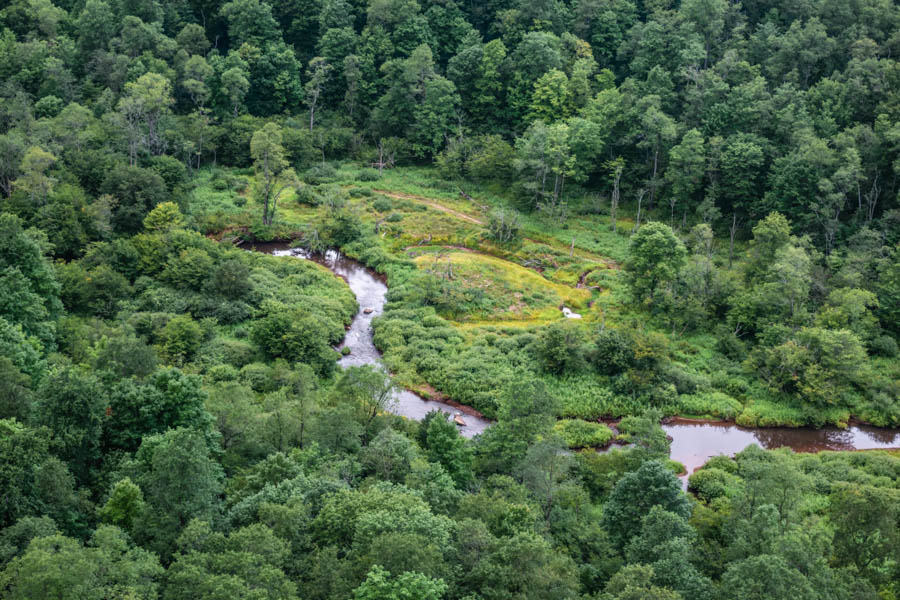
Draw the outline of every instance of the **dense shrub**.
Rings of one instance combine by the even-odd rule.
[[[612,440],[614,436],[613,432],[605,425],[601,423],[596,423],[575,419],[564,419],[557,422],[553,430],[562,437],[568,447],[575,449],[579,448],[604,446]]]

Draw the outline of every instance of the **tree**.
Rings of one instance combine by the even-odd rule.
[[[137,450],[143,438],[153,434],[162,433],[171,428],[186,427],[202,432],[208,428],[211,418],[204,408],[208,393],[202,388],[200,376],[186,374],[176,368],[162,368],[154,372],[143,384],[127,379],[122,380],[112,387],[106,400],[109,411],[104,426],[104,444],[107,450],[117,449],[132,452]]]
[[[173,104],[170,81],[158,73],[146,73],[136,80],[125,85],[125,94],[119,102],[117,106],[125,127],[128,138],[130,165],[135,167],[140,150],[145,150],[154,156],[162,154],[166,148],[166,143],[161,126],[163,118],[168,115]]]
[[[660,286],[674,280],[683,266],[687,255],[684,245],[668,225],[658,222],[651,222],[640,227],[630,242],[628,259],[625,265],[627,279],[635,296],[639,301],[648,300],[653,304],[654,296]]]
[[[113,597],[123,597],[141,600],[157,599],[157,589],[163,570],[155,556],[149,552],[132,546],[126,535],[115,526],[99,526],[86,548],[77,541],[58,534],[34,539],[22,556],[13,559],[0,574],[0,587],[6,591],[5,597],[18,600],[34,598],[74,598],[94,600]]]
[[[371,429],[374,419],[379,413],[387,411],[394,401],[395,387],[387,372],[367,366],[351,366],[343,371],[335,386],[335,392],[340,400],[347,401],[356,408],[367,437],[371,435]]]
[[[585,352],[581,328],[567,319],[559,322],[550,324],[541,330],[535,343],[535,352],[544,370],[557,375],[569,373],[576,373],[583,369],[586,365],[584,357]]]
[[[900,543],[900,500],[895,490],[871,486],[842,483],[835,486],[829,498],[828,516],[836,531],[834,536],[835,556],[839,565],[846,566],[853,565],[861,573],[876,581],[882,580],[886,572],[883,568],[888,562],[897,560]]]
[[[630,540],[639,533],[642,520],[654,506],[660,506],[665,510],[686,519],[691,515],[691,503],[682,491],[677,477],[659,460],[651,460],[645,462],[635,471],[626,474],[616,485],[603,509],[602,524],[609,534],[612,542],[619,549],[625,548]]]
[[[628,565],[619,570],[609,581],[604,590],[604,594],[600,596],[601,600],[682,600],[682,596],[674,591],[654,585],[654,571],[652,567],[645,565]]]
[[[25,231],[21,219],[7,213],[0,213],[0,317],[4,322],[0,324],[0,330],[5,330],[7,325],[20,327],[24,337],[35,336],[45,344],[52,345],[55,335],[55,326],[52,321],[61,313],[62,305],[59,299],[60,289],[53,268],[44,255],[46,247],[38,232],[34,230]],[[26,351],[27,347],[19,347],[16,354]]]
[[[310,62],[307,69],[307,76],[308,80],[305,86],[307,104],[309,108],[309,130],[313,130],[315,119],[315,113],[322,92],[330,77],[332,67],[325,58],[319,57],[315,57]]]
[[[79,483],[87,486],[94,481],[101,461],[101,437],[104,408],[100,382],[91,373],[72,366],[53,369],[39,390],[39,397],[36,408],[36,417],[38,422],[53,431],[59,457],[66,462]]]
[[[431,411],[425,418],[422,423],[424,431],[424,446],[428,460],[438,463],[444,467],[457,486],[464,488],[473,480],[473,453],[468,441],[460,435],[458,428],[454,423],[447,419],[445,414],[441,411]]]
[[[125,470],[143,492],[147,508],[139,517],[135,526],[135,534],[148,546],[165,558],[170,557],[174,549],[174,542],[191,519],[215,519],[219,513],[223,474],[220,467],[211,456],[208,442],[201,433],[188,429],[171,429],[164,433],[145,437],[133,460],[126,464]]]
[[[275,123],[267,123],[263,128],[256,131],[251,140],[250,149],[258,179],[256,187],[257,195],[263,204],[262,223],[268,225],[272,223],[275,216],[278,200],[285,191],[299,186],[299,182],[293,169],[289,167],[282,144],[282,131]]]
[[[650,190],[650,208],[652,209],[656,192],[661,183],[658,177],[659,168],[664,154],[677,135],[676,122],[662,110],[660,97],[656,95],[649,95],[640,99],[636,105],[638,133],[637,146],[647,151],[651,165],[648,186]]]
[[[13,189],[13,183],[17,178],[19,174],[19,168],[26,151],[26,141],[11,131],[10,133],[0,135],[0,189],[5,197],[9,197],[12,193]]]
[[[665,174],[666,179],[670,186],[670,224],[674,224],[675,205],[681,202],[686,212],[687,206],[700,188],[705,173],[706,161],[703,135],[696,129],[692,129],[685,133],[680,143],[672,148],[670,155],[670,162]]]
[[[108,172],[100,189],[114,200],[114,208],[112,208],[112,223],[117,233],[133,234],[139,231],[148,212],[159,204],[171,200],[169,187],[161,176],[153,170],[139,167],[120,164]]]
[[[545,208],[553,214],[559,207],[565,178],[574,174],[575,158],[572,154],[569,144],[569,126],[563,123],[547,125],[542,121],[536,121],[529,128],[516,142],[516,157],[514,164],[522,179],[522,188],[532,199],[527,205],[528,209]]]
[[[448,589],[447,584],[441,579],[432,579],[420,573],[406,572],[394,577],[390,573],[376,564],[368,573],[364,582],[353,591],[353,600],[404,600],[408,599],[435,600],[441,600]]]
[[[37,146],[32,146],[26,151],[18,168],[19,175],[13,182],[13,188],[29,195],[32,208],[35,209],[47,203],[49,195],[53,189],[56,179],[49,175],[48,171],[57,161],[57,157]]]
[[[566,448],[564,441],[556,436],[540,441],[530,447],[520,467],[523,482],[531,491],[540,503],[545,520],[549,520],[552,511],[556,508],[559,496],[564,485],[568,479],[572,464],[572,459],[563,452]]]
[[[389,428],[380,431],[360,453],[360,460],[364,468],[380,480],[399,482],[403,481],[411,469],[412,463],[417,454],[417,448],[407,437]]]
[[[249,74],[246,69],[246,63],[243,67],[239,66],[231,67],[223,71],[220,77],[220,85],[232,108],[232,117],[237,117],[241,107],[250,87]]]
[[[239,48],[244,44],[248,44],[257,48],[263,48],[268,43],[281,41],[281,33],[278,23],[273,15],[272,6],[268,3],[257,0],[233,0],[221,6],[220,14],[227,22],[229,39],[233,48]]]
[[[540,77],[534,84],[534,89],[529,117],[534,120],[541,120],[547,123],[552,123],[567,116],[569,101],[569,80],[565,73],[554,68]]]
[[[569,556],[556,552],[545,539],[532,532],[519,532],[495,545],[484,559],[476,563],[472,569],[462,577],[469,590],[476,591],[487,600],[499,600],[504,597],[525,600],[547,600],[574,597],[577,593],[577,583],[575,565]]]
[[[782,556],[764,554],[731,563],[722,578],[722,587],[725,598],[737,600],[812,600],[818,596],[801,572],[792,568]]]
[[[275,535],[267,526],[256,524],[233,531],[227,536],[212,530],[208,522],[195,519],[188,524],[178,539],[178,551],[172,564],[167,571],[167,586],[166,599],[171,600],[213,600],[222,597],[223,590],[233,597],[252,597],[261,600],[297,600],[296,586],[284,572],[289,554],[289,544]]]
[[[184,221],[183,216],[177,204],[173,202],[164,202],[154,207],[143,220],[144,229],[151,232],[164,233],[174,229],[178,229],[184,227]]]
[[[135,522],[141,515],[146,507],[141,489],[127,477],[115,483],[110,493],[108,500],[98,512],[101,521],[121,528],[127,532],[132,532]]]

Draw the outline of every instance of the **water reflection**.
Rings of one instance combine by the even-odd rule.
[[[900,431],[857,425],[844,429],[829,427],[820,429],[798,428],[763,428],[755,429],[743,428],[731,423],[701,423],[675,419],[662,427],[672,439],[671,458],[684,464],[689,474],[701,466],[710,458],[717,455],[733,455],[754,443],[766,449],[788,447],[798,452],[815,452],[825,450],[852,450],[893,448],[900,447]]]

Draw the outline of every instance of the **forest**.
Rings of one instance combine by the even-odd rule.
[[[900,441],[900,9],[890,0],[6,0],[0,6],[0,597],[21,600],[900,600],[900,449],[802,452],[751,445],[734,455],[712,452],[695,472],[674,460],[664,426],[672,417],[749,428],[876,428]],[[381,305],[363,304],[350,279],[328,270],[335,251],[388,291]],[[460,420],[488,424],[474,436],[440,410],[406,419],[395,400],[404,389],[426,406],[452,406]],[[369,319],[377,357],[364,361],[350,338],[359,319]],[[272,242],[296,256],[273,256]]]

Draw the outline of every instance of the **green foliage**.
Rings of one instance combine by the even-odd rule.
[[[199,324],[187,315],[181,315],[170,319],[160,333],[163,352],[173,364],[180,365],[190,360],[199,348],[203,340],[203,332]]]
[[[554,426],[554,430],[561,436],[569,448],[576,448],[599,447],[604,446],[614,439],[614,433],[605,425],[601,423],[594,423],[573,419],[562,419]]]
[[[686,253],[683,243],[677,238],[669,226],[659,222],[651,222],[643,226],[633,235],[629,250],[629,259],[626,265],[626,271],[631,289],[638,301],[648,300],[652,303],[659,287],[675,279],[684,264]]]
[[[681,493],[681,486],[676,477],[661,462],[653,460],[643,463],[638,470],[627,474],[622,478],[613,490],[608,501],[604,506],[602,522],[612,541],[617,547],[622,548],[637,534],[640,522],[650,511],[652,507],[658,506],[685,519],[690,516],[691,509],[689,500]]]
[[[661,418],[673,414],[726,418],[748,427],[900,422],[896,336],[900,331],[898,11],[892,2],[662,1],[484,2],[221,0],[194,2],[12,0],[0,10],[0,473],[0,596],[14,598],[218,598],[691,599],[885,600],[900,597],[897,547],[898,457],[884,452],[797,454],[751,447],[731,458],[717,457],[688,478],[693,501],[679,491]],[[289,242],[319,253],[331,246],[377,270],[389,287],[385,311],[371,322],[384,365],[335,371],[338,345],[359,308],[346,282],[313,262],[246,251],[262,241]],[[441,414],[416,422],[391,414],[395,385],[473,407],[496,421],[472,441]],[[572,454],[564,448],[606,443],[612,434],[600,418],[617,418],[622,449]],[[562,319],[562,305],[583,318]]]
[[[406,572],[394,578],[389,572],[377,565],[367,574],[365,581],[353,591],[353,600],[390,600],[410,598],[418,598],[424,600],[439,600],[443,598],[448,586],[440,579],[434,580],[420,573]]]
[[[301,361],[311,365],[321,374],[326,375],[333,371],[336,354],[328,345],[333,329],[312,315],[295,309],[291,310],[283,305],[272,303],[266,307],[267,315],[255,322],[252,331],[253,340],[272,358],[283,358],[294,361]]]

